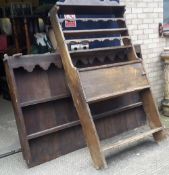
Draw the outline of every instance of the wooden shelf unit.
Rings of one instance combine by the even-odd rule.
[[[65,75],[59,54],[46,54],[44,55],[29,55],[25,56],[19,55],[15,55],[12,57],[7,57],[5,61],[6,70],[14,109],[23,155],[29,168],[53,159],[60,156],[82,148],[86,145],[83,135],[79,118],[73,103],[71,95],[67,86]],[[130,115],[132,109],[136,111],[142,111],[141,115],[137,115],[134,122],[136,126],[144,124],[144,119],[140,121],[142,114],[144,116],[142,104],[136,94],[134,98],[130,96],[126,95],[122,101],[119,97],[112,100],[107,100],[107,104],[101,104],[104,108],[100,108],[100,102],[92,104],[90,104],[93,112],[93,118],[100,133],[99,135],[101,139],[106,139],[125,131],[127,126],[122,124],[121,129],[116,131],[110,130],[107,127],[113,123],[115,128],[118,118],[124,118],[129,121],[131,117]],[[134,128],[129,124],[127,128]],[[121,114],[126,111],[125,117]],[[130,103],[124,103],[124,101],[130,101]],[[104,128],[102,132],[100,127]]]
[[[76,145],[76,140],[74,140],[74,143],[70,149],[58,150],[55,149],[55,145],[48,147],[47,144],[55,143],[61,146],[66,144],[66,140],[63,140],[62,137],[68,137],[74,134],[81,134],[81,138],[83,139],[83,135],[81,133],[81,127],[76,123],[80,124],[79,123],[76,111],[73,104],[71,95],[66,84],[64,72],[59,55],[57,54],[48,54],[44,55],[28,55],[26,56],[18,55],[11,57],[7,57],[5,61],[6,71],[11,94],[20,140],[23,155],[29,168],[30,167],[38,165],[59,156],[73,151],[84,146],[84,141],[82,141],[80,145]],[[71,129],[74,125],[77,126],[75,132]],[[69,133],[64,130],[69,128]],[[43,152],[38,152],[40,147]],[[52,154],[50,157],[49,155],[52,149]]]
[[[150,86],[141,59],[137,57],[135,50],[133,46],[125,23],[124,18],[125,6],[117,4],[113,1],[101,1],[97,0],[91,1],[79,1],[65,0],[64,2],[60,2],[51,10],[50,15],[52,27],[53,27],[58,46],[70,91],[82,126],[85,137],[95,168],[99,169],[107,167],[106,159],[103,153],[108,150],[115,148],[128,143],[140,140],[150,135],[153,135],[155,140],[159,141],[165,138],[165,134],[161,122],[159,118],[159,114],[153,99]],[[110,126],[108,123],[106,128],[110,128],[115,132],[122,133],[145,124],[145,121],[149,121],[150,132],[148,131],[143,133],[121,141],[105,148],[102,148],[100,142],[103,139],[100,134],[104,132],[101,125],[96,126],[95,116],[103,118],[104,114],[111,115],[110,120]],[[118,107],[115,103],[114,99],[119,99],[116,103],[121,106],[122,109],[126,106],[130,106],[131,101],[140,99],[137,103],[143,107],[132,108],[127,112],[131,113],[128,119],[126,110],[118,110]],[[73,29],[66,26],[66,22],[62,17],[67,14],[75,14],[76,25]],[[98,115],[95,115],[96,109],[92,108],[97,106],[98,109],[108,110]],[[113,111],[115,110],[119,116],[115,122],[111,124],[111,119],[117,116]],[[78,45],[81,50],[73,51],[73,45]],[[84,43],[90,47],[84,50],[81,47]],[[111,106],[107,105],[107,101],[112,101]],[[114,105],[116,109],[111,110]],[[122,113],[123,117],[119,117]],[[112,15],[112,20],[109,19]],[[139,120],[136,116],[139,115]],[[100,25],[102,21],[104,24]],[[102,18],[99,16],[105,16]],[[137,119],[139,122],[135,122]]]
[[[5,64],[14,109],[23,156],[29,168],[69,153],[86,146],[86,140],[93,159],[94,164],[97,169],[106,167],[106,161],[101,152],[113,147],[112,146],[102,150],[100,145],[100,141],[134,129],[147,123],[146,116],[150,122],[150,131],[131,139],[132,140],[138,140],[152,133],[156,141],[164,138],[163,128],[159,119],[158,113],[152,97],[149,84],[147,80],[145,71],[143,67],[140,59],[136,57],[135,51],[130,39],[127,31],[121,34],[122,28],[126,28],[124,17],[125,6],[109,2],[105,4],[105,1],[94,0],[85,2],[85,4],[81,1],[71,4],[72,0],[65,0],[65,3],[60,3],[51,10],[51,20],[56,37],[59,46],[60,54],[27,55],[29,56],[15,55],[12,57],[6,57]],[[107,32],[109,36],[91,37],[94,32],[79,31],[79,29],[74,33],[72,38],[64,38],[64,31],[67,36],[72,31],[60,30],[64,23],[63,14],[73,14],[80,15],[96,15],[100,13],[103,16],[109,14],[108,17],[99,17],[90,19],[85,17],[78,17],[76,22],[92,22],[97,23],[102,20],[104,23],[114,21],[120,29],[108,29],[102,32],[97,29],[97,35]],[[69,47],[72,41],[76,43],[80,43],[86,41],[90,43],[96,40],[98,42],[108,40],[111,46],[90,47],[86,50],[71,51]],[[86,123],[88,128],[85,132],[86,139],[84,138],[81,125],[86,129]],[[80,37],[83,32],[83,37],[90,34],[90,37],[82,38]],[[130,142],[125,139],[121,144]],[[71,41],[67,46],[67,40]],[[100,83],[99,79],[103,80]],[[109,16],[113,13],[113,16]]]

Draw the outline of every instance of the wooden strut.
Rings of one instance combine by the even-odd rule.
[[[83,71],[87,70],[87,68],[82,71],[80,71],[73,65],[65,38],[60,25],[58,15],[57,16],[58,7],[54,6],[50,12],[50,16],[51,22],[55,35],[58,44],[58,48],[60,53],[67,80],[68,85],[80,120],[88,147],[96,169],[106,168],[107,166],[106,160],[104,155],[104,148],[102,151],[100,142],[92,116],[90,111],[89,104],[88,104],[91,98],[93,102],[92,94],[93,90],[90,95],[90,93],[85,93],[90,89],[91,91],[90,84],[84,88],[83,80],[85,83],[86,81],[87,74],[82,76]],[[137,81],[137,76],[139,76],[138,81],[140,84],[140,88],[134,88],[139,92],[140,92],[143,104],[144,111],[146,112],[149,123],[150,128],[152,129],[151,131],[132,138],[128,138],[127,140],[121,142],[122,144],[127,143],[133,142],[141,139],[152,134],[154,138],[157,142],[163,140],[166,136],[163,129],[159,116],[158,110],[155,104],[147,78],[145,77],[146,73],[141,63],[140,62],[140,67],[136,73],[136,69],[131,68],[130,73],[134,74]],[[137,66],[135,62],[137,62],[137,58],[133,45],[132,47],[132,51],[129,55],[130,59],[127,64],[131,63]],[[110,75],[115,74],[119,71],[114,71],[110,70],[110,71],[105,72]],[[129,86],[134,87],[138,86],[132,82],[127,84]],[[103,89],[110,90],[112,84],[105,89],[106,83],[105,81]],[[111,146],[110,149],[118,146],[121,144],[116,144],[118,145]],[[104,77],[104,73],[100,72],[100,76]],[[132,91],[127,91],[123,94],[131,92]],[[122,78],[123,73],[119,74]],[[144,87],[142,81],[144,78]],[[120,87],[123,89],[124,84]],[[121,91],[118,95],[122,95]],[[98,75],[93,78],[98,78]],[[122,70],[128,70],[123,68],[122,68]],[[139,73],[142,72],[142,74]],[[90,72],[90,67],[89,70]],[[113,96],[114,98],[114,93]]]
[[[31,47],[29,35],[28,26],[28,22],[27,18],[24,18],[24,24],[25,34],[26,40],[27,54],[29,54],[30,53]]]
[[[16,26],[17,25],[15,20],[16,19],[12,18],[13,30],[15,43],[16,51],[16,53],[19,53],[20,51],[20,49],[18,37]]]
[[[82,126],[83,131],[85,136],[88,147],[96,169],[105,168],[107,167],[107,164],[102,152],[100,143],[96,128],[91,115],[88,104],[85,102],[85,98],[84,93],[81,86],[80,80],[78,74],[78,72],[73,65],[69,54],[68,48],[64,41],[64,36],[62,32],[61,28],[59,24],[59,20],[57,16],[57,8],[55,5],[50,12],[50,17],[53,28],[57,42],[59,45],[59,51],[61,55],[62,59],[62,61],[65,71],[68,84],[69,87],[72,95],[73,100],[77,110]]]

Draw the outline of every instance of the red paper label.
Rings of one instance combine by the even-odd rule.
[[[65,26],[66,28],[77,27],[76,20],[76,16],[74,15],[64,15],[65,19]]]

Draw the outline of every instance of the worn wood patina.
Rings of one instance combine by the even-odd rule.
[[[135,124],[136,115],[140,115],[149,121],[150,130],[135,136],[119,142],[118,146],[139,140],[152,134],[153,134],[155,140],[159,141],[165,138],[165,136],[159,116],[158,110],[153,99],[149,83],[141,59],[136,56],[135,50],[131,42],[125,22],[117,19],[125,18],[124,17],[125,6],[122,6],[112,1],[88,1],[80,1],[66,0],[63,2],[59,3],[51,10],[50,15],[52,25],[58,45],[59,52],[61,56],[62,61],[65,72],[67,82],[82,126],[84,135],[93,161],[95,167],[98,169],[107,167],[104,151],[116,148],[116,144],[109,145],[106,149],[101,147],[99,136],[99,130],[95,127],[94,116],[92,110],[92,106],[100,102],[100,109],[103,109],[108,100],[118,98],[122,100],[123,106],[126,102],[128,106],[131,100],[125,101],[122,97],[128,94],[130,98],[134,98],[133,94],[137,95],[139,101],[142,105],[137,110],[129,108],[130,114],[129,122],[132,126],[131,129],[137,127]],[[62,18],[69,14],[73,15],[73,20],[77,22],[73,29],[66,26],[66,21]],[[117,124],[122,123],[127,126],[128,122],[126,119],[126,112],[122,114],[123,118],[117,118]],[[104,23],[105,21],[108,22],[111,16],[116,19],[115,22],[110,25]],[[114,127],[113,123],[109,129],[115,130],[119,130],[121,125]],[[103,18],[99,20],[103,22],[101,26],[97,24],[98,20],[94,20],[101,17]],[[84,22],[85,21],[94,21],[93,25]],[[73,47],[76,46],[76,50],[72,50]],[[79,21],[83,21],[83,26]],[[106,25],[103,29],[103,23]],[[85,25],[87,29],[83,29]],[[113,31],[109,29],[113,27]],[[81,49],[84,45],[85,49]],[[114,117],[113,112],[111,117]],[[126,131],[129,129],[126,126]]]

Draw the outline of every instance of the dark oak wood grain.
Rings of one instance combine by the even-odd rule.
[[[130,40],[124,19],[125,6],[106,1],[97,4],[92,1],[87,1],[83,7],[80,1],[67,0],[52,9],[50,13],[51,21],[58,45],[59,52],[54,54],[33,55],[23,56],[20,53],[11,57],[6,57],[5,63],[7,76],[14,109],[23,155],[28,167],[32,167],[79,149],[87,145],[89,149],[96,170],[107,166],[106,160],[104,154],[104,150],[110,150],[118,147],[121,145],[139,140],[149,135],[153,134],[155,140],[158,141],[166,138],[159,118],[159,114],[154,102],[144,68],[141,60],[136,55],[135,50]],[[74,31],[72,30],[63,32],[61,26],[60,22],[64,23],[63,18],[64,14],[89,15],[96,15],[98,18],[93,17],[89,20],[82,16],[81,21],[90,21],[97,22],[100,20],[106,22],[114,21],[117,25],[118,29],[94,30],[97,34],[96,39],[100,41],[110,40],[109,35],[113,34],[112,38],[118,38],[121,42],[112,46],[96,48],[90,48],[86,50],[70,51],[70,44],[67,45],[67,40],[80,42],[86,40],[92,43],[95,37],[90,38],[94,31],[90,30]],[[100,141],[134,129],[147,123],[147,118],[150,126],[150,131],[134,137],[122,141],[105,149],[101,147]],[[80,38],[90,34],[86,39]],[[102,35],[103,33],[108,34],[108,37]],[[71,34],[73,38],[66,38]],[[110,15],[114,17],[110,21]],[[80,20],[80,16],[76,21]],[[121,30],[125,27],[125,31]]]
[[[102,68],[94,70],[80,72],[80,77],[82,85],[84,90],[86,101],[90,103],[91,102],[99,100],[103,100],[107,98],[109,98],[133,91],[137,91],[145,89],[149,87],[150,87],[144,71],[141,64],[137,64],[121,66],[117,66],[113,68],[112,67]],[[101,82],[99,81],[102,80]]]
[[[72,0],[66,0],[57,4],[50,12],[51,23],[54,31],[62,61],[68,86],[70,90],[83,130],[87,145],[89,149],[95,168],[98,169],[108,167],[103,152],[120,146],[124,144],[136,141],[153,134],[155,140],[165,139],[165,136],[162,125],[159,119],[158,111],[154,103],[146,73],[141,60],[137,56],[134,48],[131,42],[130,37],[126,29],[122,30],[126,25],[123,23],[115,23],[119,26],[112,29],[107,28],[79,30],[74,28],[76,30],[65,30],[63,16],[66,14],[74,14],[82,17],[81,22],[90,21],[85,19],[85,15],[96,15],[96,21],[90,20],[93,22],[98,22],[97,17],[101,17],[99,15],[111,15],[117,18],[124,18],[125,7],[120,5],[114,1],[86,1],[86,3],[83,1],[76,2]],[[145,124],[146,116],[149,120],[151,130],[140,135],[126,139],[103,150],[101,147],[99,136],[103,133],[105,128],[102,124],[105,122],[102,117],[106,115],[113,116],[113,124],[110,120],[106,130],[109,137],[112,136],[111,131],[115,134],[116,133],[124,132],[132,129],[139,125]],[[141,105],[143,102],[143,107],[135,108],[129,110],[125,113],[119,111],[117,109],[106,111],[95,116],[100,116],[100,122],[96,127],[94,120],[94,113],[97,113],[94,107],[99,105],[101,109],[105,111],[107,102],[110,105],[113,99],[121,99],[125,103],[129,104],[134,100],[141,99]],[[81,46],[83,43],[87,43],[89,48],[84,51],[71,51],[73,44]],[[116,45],[106,50],[105,45],[106,42]],[[113,112],[117,110],[118,112],[118,118],[114,117],[117,115]],[[123,49],[123,52],[117,52],[117,49]],[[116,124],[118,127],[113,128],[112,125]],[[79,16],[76,21],[78,27]],[[110,51],[107,55],[103,51]],[[128,95],[128,100],[123,97]],[[96,48],[93,49],[94,43]],[[107,36],[103,36],[106,32]],[[100,46],[97,45],[99,42]],[[116,36],[112,34],[117,34]],[[130,48],[126,46],[131,46]]]
[[[84,147],[86,145],[81,127],[81,124],[74,106],[71,95],[67,86],[64,70],[61,64],[58,68],[57,62],[60,63],[60,56],[57,54],[46,54],[48,55],[26,56],[19,55],[7,58],[5,62],[8,80],[17,123],[18,131],[20,138],[23,156],[28,166],[32,167]],[[121,133],[131,128],[130,123],[126,124],[118,121],[130,121],[133,116],[136,122],[132,125],[132,129],[142,125],[146,120],[141,116],[145,116],[139,96],[132,94],[134,95],[126,95],[122,98],[109,99],[107,101],[90,104],[90,107],[97,131],[100,139],[106,139]],[[131,110],[143,112],[139,115],[131,115]],[[45,69],[39,65],[45,65],[45,63],[49,65],[48,69]],[[32,71],[25,69],[28,65],[31,66]],[[125,111],[126,115],[121,114]],[[120,125],[120,129],[116,128]],[[70,145],[69,139],[72,141]]]

